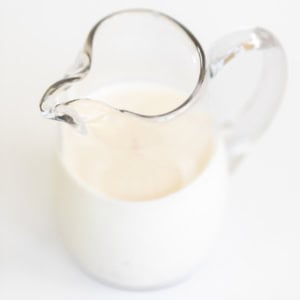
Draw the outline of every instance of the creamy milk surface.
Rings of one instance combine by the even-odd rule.
[[[83,113],[87,118],[87,134],[82,135],[69,126],[65,126],[62,131],[62,153],[64,162],[72,173],[93,189],[114,198],[136,201],[155,199],[169,194],[178,190],[189,183],[203,171],[213,152],[212,123],[208,114],[193,109],[171,120],[162,122],[139,118],[131,115],[118,112],[98,102],[90,101],[80,101],[72,106],[79,114]],[[164,113],[176,108],[185,100],[185,96],[181,93],[163,86],[148,86],[142,85],[128,86],[124,85],[107,89],[94,95],[93,98],[101,100],[115,107],[149,115]]]
[[[63,126],[61,132],[61,145],[60,158],[61,162],[60,194],[57,198],[57,209],[61,231],[67,248],[82,268],[99,280],[121,287],[137,289],[160,287],[177,281],[183,278],[203,262],[220,228],[227,190],[226,156],[221,138],[213,138],[212,125],[209,116],[193,107],[182,115],[168,122],[153,122],[117,112],[100,103],[87,101],[82,101],[73,107],[87,121],[87,135],[82,135],[69,126]],[[111,88],[95,95],[95,99],[104,99],[112,105],[142,113],[160,113],[175,108],[182,100],[182,94],[168,88],[138,85]]]

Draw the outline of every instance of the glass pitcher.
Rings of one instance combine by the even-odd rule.
[[[207,55],[194,35],[183,25],[171,17],[159,12],[145,9],[132,9],[117,12],[103,18],[91,29],[75,63],[63,78],[50,86],[41,99],[40,108],[43,116],[60,122],[60,136],[59,159],[61,163],[59,196],[57,206],[61,231],[69,251],[86,271],[101,281],[120,287],[138,289],[161,287],[176,282],[190,274],[205,258],[221,225],[223,209],[226,204],[229,173],[233,170],[252,144],[269,123],[282,98],[286,77],[286,63],[283,50],[274,35],[262,28],[249,29],[230,34],[216,43]],[[247,53],[260,54],[262,61],[261,76],[257,87],[250,98],[242,103],[234,114],[225,99],[213,99],[207,96],[213,78],[231,61]]]

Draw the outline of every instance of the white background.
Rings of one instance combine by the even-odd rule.
[[[300,299],[300,182],[299,178],[300,162],[300,116],[299,82],[300,74],[300,47],[299,32],[300,24],[298,0],[253,0],[249,1],[233,0],[219,1],[215,0],[183,1],[176,0],[128,1],[105,0],[65,1],[58,0],[46,1],[28,1],[0,0],[0,169],[0,300],[95,299],[115,300],[206,299]],[[206,263],[191,279],[177,286],[155,292],[132,292],[117,290],[104,286],[89,278],[74,265],[59,242],[51,217],[52,180],[53,168],[52,160],[55,129],[54,123],[41,119],[38,110],[38,102],[46,87],[61,76],[73,60],[91,26],[100,18],[110,12],[129,7],[145,7],[158,9],[172,15],[193,31],[205,48],[222,35],[244,26],[262,25],[277,34],[286,50],[289,63],[289,81],[284,101],[272,125],[231,179],[231,197],[222,234],[215,249]]]

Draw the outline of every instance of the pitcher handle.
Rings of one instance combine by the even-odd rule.
[[[261,80],[252,95],[235,117],[222,122],[221,127],[226,126],[226,142],[230,161],[229,164],[230,169],[234,169],[238,164],[247,152],[252,143],[257,139],[269,124],[277,109],[281,101],[286,84],[287,72],[287,65],[284,51],[279,42],[272,33],[262,28],[254,28],[233,33],[226,36],[217,42],[212,49],[209,56],[209,70],[210,78],[214,78],[226,64],[244,52],[262,50],[262,65]]]

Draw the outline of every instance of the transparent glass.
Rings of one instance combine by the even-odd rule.
[[[145,9],[133,9],[114,13],[102,19],[92,28],[76,61],[63,78],[50,86],[41,99],[40,109],[44,117],[62,122],[61,131],[60,159],[62,163],[61,194],[58,200],[58,211],[62,230],[67,246],[82,267],[98,279],[120,287],[139,289],[165,286],[186,277],[204,259],[221,225],[222,213],[226,200],[228,169],[233,169],[267,126],[281,101],[286,79],[286,64],[284,52],[277,39],[267,30],[260,28],[245,30],[230,34],[217,42],[207,55],[192,33],[184,26],[169,16],[159,12]],[[261,76],[255,89],[250,97],[232,113],[232,107],[223,104],[226,99],[211,99],[207,92],[215,78],[223,67],[245,53],[257,53],[261,54],[262,63]],[[146,110],[144,105],[132,105],[128,97],[147,98],[152,103]],[[107,91],[118,90],[117,99],[112,99]],[[174,97],[174,101],[163,102],[166,97],[172,100],[172,91],[180,91]],[[109,189],[102,189],[105,181],[110,181]],[[114,169],[107,167],[103,172],[98,171],[108,165],[114,163]],[[133,89],[144,87],[141,92],[132,93]],[[143,163],[135,159],[142,153]],[[162,92],[161,87],[167,87],[168,93]],[[131,94],[128,96],[127,86],[131,86]],[[180,165],[180,172],[173,166]],[[237,86],[240,78],[235,78]]]

